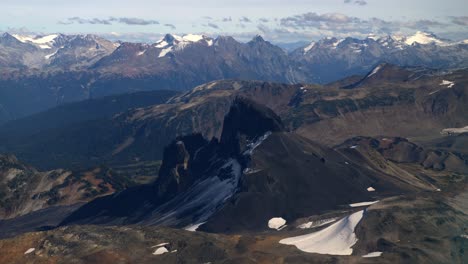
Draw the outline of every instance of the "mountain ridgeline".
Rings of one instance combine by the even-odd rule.
[[[351,75],[366,75],[379,63],[386,62],[401,66],[418,66],[442,69],[451,69],[467,67],[468,45],[466,41],[454,42],[440,39],[430,34],[419,32],[415,35],[408,37],[389,36],[380,38],[370,37],[362,40],[351,38],[342,39],[328,38],[308,44],[289,53],[258,36],[246,43],[238,42],[233,37],[221,36],[214,39],[206,36],[189,34],[184,36],[168,35],[154,44],[136,43],[114,43],[94,35],[69,35],[57,34],[33,37],[4,33],[0,38],[0,122],[23,117],[64,103],[122,93],[163,89],[176,90],[185,90],[214,80],[229,79],[257,80],[286,83],[326,83],[338,80]],[[32,96],[25,97],[24,93]]]

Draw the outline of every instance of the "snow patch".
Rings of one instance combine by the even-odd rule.
[[[155,255],[161,255],[165,253],[168,253],[169,252],[167,248],[163,246],[164,247],[160,247],[155,250],[152,254]]]
[[[468,131],[468,126],[464,126],[466,127],[458,128],[446,128],[441,131],[441,134],[444,135],[449,135],[456,134],[467,133]]]
[[[152,248],[165,246],[170,244],[166,242],[162,243],[161,243],[157,245],[150,247]]]
[[[162,40],[158,42],[157,42],[155,46],[157,48],[163,48],[169,45],[169,43],[163,40]]]
[[[141,55],[145,54],[146,50],[144,50],[139,52],[138,51],[137,56],[141,56]]]
[[[446,80],[443,80],[440,84],[440,86],[447,86],[447,88],[452,88],[455,84],[454,82]]]
[[[275,218],[271,218],[268,222],[268,227],[272,229],[280,230],[285,226],[286,222],[286,220],[280,217],[273,217]]]
[[[358,240],[354,232],[354,229],[363,217],[364,211],[359,211],[341,219],[337,222],[322,230],[310,234],[283,239],[278,243],[289,245],[295,245],[300,250],[310,253],[338,255],[351,255],[353,251],[352,247]]]
[[[168,47],[170,48],[166,48],[162,50],[161,50],[160,54],[157,56],[160,58],[165,57],[168,53],[172,51],[172,47]]]
[[[329,219],[325,219],[314,221],[312,221],[299,225],[298,228],[303,229],[307,229],[314,228],[318,227],[323,226],[336,221],[338,219],[336,218],[327,218]]]
[[[50,49],[52,48],[48,45],[42,44],[37,45],[40,47],[38,48],[45,49]]]
[[[242,154],[247,155],[252,155],[254,150],[264,142],[272,133],[273,132],[269,131],[255,141],[248,144],[247,145],[247,150]]]
[[[29,254],[35,251],[35,248],[30,248],[24,252],[24,255]]]
[[[42,49],[51,49],[53,46],[54,40],[59,36],[56,34],[48,35],[40,37],[25,36],[23,35],[13,34],[13,38],[14,37],[21,42],[26,43],[32,43],[37,45]]]
[[[354,145],[349,148],[351,149],[356,149],[357,147],[357,145]]]
[[[202,222],[190,225],[184,228],[184,230],[188,231],[193,232],[197,231],[198,228],[205,223],[207,222],[205,221],[206,222]]]
[[[377,67],[373,69],[373,71],[366,77],[370,77],[374,75],[379,71],[380,71],[380,70],[382,67],[382,65],[378,65]]]
[[[369,192],[374,192],[375,190],[376,189],[372,187],[368,187],[367,190]]]
[[[383,252],[372,252],[370,253],[369,253],[365,255],[361,256],[364,258],[368,258],[379,257],[381,256]]]
[[[349,204],[350,207],[358,207],[371,205],[376,203],[379,202],[378,200],[376,201],[363,202],[357,203]]]
[[[185,35],[182,37],[183,39],[184,40],[192,42],[197,42],[204,39],[204,37],[205,36],[201,35],[187,34],[189,35]]]
[[[317,43],[313,42],[311,43],[306,47],[302,50],[304,50],[304,53],[306,53],[310,51],[316,44]]]
[[[51,54],[45,56],[45,60],[46,58],[47,60],[56,55],[58,51],[59,50],[56,51]]]
[[[245,174],[251,174],[256,173],[262,170],[259,169],[245,168],[243,172]]]
[[[335,49],[336,49],[340,43],[344,41],[346,39],[340,39],[338,40],[332,44],[334,50]]]

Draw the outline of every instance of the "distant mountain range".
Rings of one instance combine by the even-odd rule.
[[[205,36],[192,34],[181,36],[169,34],[155,44],[112,42],[94,35],[69,35],[57,34],[42,36],[27,36],[5,33],[0,36],[0,123],[39,112],[64,103],[122,93],[163,89],[170,90],[187,90],[201,84],[216,80],[227,79],[257,80],[287,83],[328,83],[353,75],[366,75],[379,63],[386,62],[401,66],[415,66],[442,69],[464,68],[468,66],[468,41],[454,42],[442,39],[428,33],[419,32],[413,36],[405,37],[390,36],[379,38],[370,37],[363,39],[348,38],[344,39],[328,38],[305,45],[290,52],[272,44],[259,36],[246,43],[238,42],[233,37],[220,36],[215,39]]]
[[[343,39],[327,38],[311,43],[300,42],[288,44],[281,44],[284,50],[264,40],[259,36],[246,43],[239,42],[231,37],[221,36],[215,39],[202,35],[189,34],[182,36],[168,34],[161,40],[153,44],[112,42],[94,35],[72,35],[56,34],[41,36],[32,36],[4,33],[0,38],[2,74],[17,70],[33,73],[39,71],[95,70],[104,73],[117,73],[127,76],[159,75],[177,70],[183,70],[195,73],[194,65],[196,64],[216,77],[233,78],[237,70],[238,77],[245,78],[242,73],[253,69],[252,77],[273,81],[281,79],[285,81],[309,82],[314,81],[324,83],[343,78],[347,75],[366,72],[378,62],[387,62],[405,66],[448,67],[466,67],[466,61],[468,40],[455,42],[439,38],[433,34],[418,31],[414,36],[388,36],[379,38],[370,36],[365,39],[347,38]],[[326,76],[320,71],[314,71],[314,67],[333,65],[338,63],[347,64],[347,69],[334,68],[334,76]],[[262,67],[270,69],[271,72],[258,72]],[[279,69],[281,67],[292,70],[290,72]],[[234,66],[248,67],[246,69],[238,69]],[[209,68],[208,63],[214,65]]]

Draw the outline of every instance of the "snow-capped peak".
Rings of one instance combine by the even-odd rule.
[[[23,35],[13,34],[13,36],[21,42],[26,43],[30,43],[38,45],[41,49],[51,49],[53,46],[55,39],[60,35],[54,34],[42,36],[33,36]]]
[[[422,45],[429,44],[433,44],[431,43],[438,44],[444,44],[445,42],[439,39],[434,35],[429,33],[418,31],[417,33],[413,35],[406,38],[404,42],[408,45],[412,45],[415,43],[424,44]]]
[[[162,57],[166,56],[170,52],[175,50],[179,51],[184,49],[188,45],[194,43],[205,42],[207,46],[212,46],[214,41],[210,38],[203,35],[188,34],[182,36],[167,34],[164,38],[154,44],[154,47],[163,49],[162,50],[158,57]]]
[[[204,39],[206,37],[202,35],[188,34],[182,37],[183,39],[184,40],[193,42],[197,42]]]
[[[201,35],[189,34],[181,36],[169,34],[166,34],[164,38],[157,42],[156,43],[156,47],[160,46],[161,48],[167,46],[172,45],[176,45],[182,42],[191,43],[199,42],[202,41],[206,41],[207,44],[212,44],[212,40],[210,43],[211,38],[204,36],[206,35]]]

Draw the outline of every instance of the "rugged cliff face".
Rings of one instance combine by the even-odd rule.
[[[199,226],[201,230],[216,232],[228,232],[265,229],[269,218],[280,215],[289,221],[328,210],[337,209],[354,202],[367,201],[380,197],[422,190],[434,190],[432,184],[407,173],[405,176],[390,175],[378,168],[370,168],[371,162],[354,162],[346,155],[290,132],[286,132],[280,118],[270,109],[244,98],[236,98],[225,118],[221,140],[206,141],[199,135],[184,136],[177,139],[165,149],[163,164],[158,177],[154,184],[135,187],[114,195],[97,199],[87,204],[69,216],[62,224],[125,224],[164,225],[179,227],[194,225]],[[372,186],[379,190],[371,193],[367,189]],[[377,153],[373,154],[384,159],[381,154]]]

